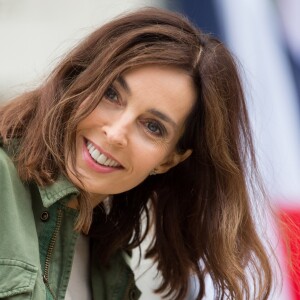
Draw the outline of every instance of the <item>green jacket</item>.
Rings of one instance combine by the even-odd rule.
[[[20,179],[12,161],[4,150],[0,147],[0,235],[1,239],[0,246],[0,299],[19,300],[27,299],[36,300],[43,300],[64,299],[70,275],[75,245],[78,233],[74,232],[73,227],[78,212],[65,205],[71,196],[78,193],[77,189],[65,179],[61,178],[51,186],[44,188],[40,188],[35,185],[25,185]],[[119,252],[111,261],[109,269],[100,267],[95,262],[91,260],[91,281],[93,300],[131,300],[139,298],[140,292],[135,285],[133,273],[126,261],[126,254]]]

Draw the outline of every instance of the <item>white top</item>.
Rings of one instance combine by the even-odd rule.
[[[81,234],[80,234],[76,242],[73,262],[69,281],[66,293],[65,300],[88,300],[92,299],[91,293],[89,265],[89,238]]]

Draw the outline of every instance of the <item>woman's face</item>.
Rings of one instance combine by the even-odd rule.
[[[80,181],[73,175],[71,163],[67,163],[68,174],[73,182],[85,190],[97,196],[104,196],[120,193],[128,190],[141,183],[154,168],[157,173],[164,173],[190,155],[191,149],[182,154],[178,154],[175,149],[177,143],[184,130],[184,123],[195,102],[196,92],[191,78],[179,68],[163,66],[150,65],[134,69],[124,73],[109,87],[100,103],[92,113],[78,124],[76,140],[76,170],[81,174]]]

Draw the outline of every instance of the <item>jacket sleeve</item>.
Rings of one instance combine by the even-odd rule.
[[[34,290],[39,268],[39,256],[38,241],[29,191],[20,179],[13,163],[4,150],[0,146],[0,239],[0,299],[32,299],[32,291]]]

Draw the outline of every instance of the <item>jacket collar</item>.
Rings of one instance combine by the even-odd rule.
[[[48,186],[44,187],[38,187],[40,192],[41,197],[44,207],[49,207],[56,202],[70,195],[79,195],[79,193],[78,189],[63,176],[59,176],[59,178],[52,184]]]

